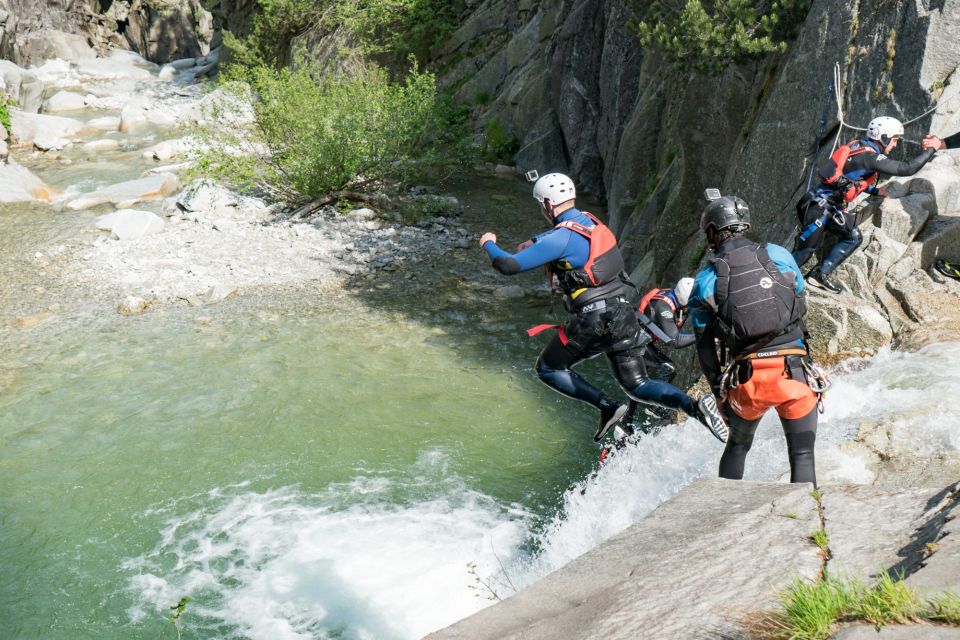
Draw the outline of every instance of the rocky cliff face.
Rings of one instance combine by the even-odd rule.
[[[54,58],[73,60],[105,54],[112,47],[131,49],[155,62],[166,62],[177,59],[205,56],[219,44],[214,16],[201,5],[200,0],[0,0],[0,56],[26,68]]]
[[[933,123],[939,132],[951,133],[960,123],[960,85],[948,83],[960,63],[960,7],[955,3],[878,3],[815,1],[805,24],[787,52],[756,63],[730,67],[717,77],[670,68],[657,53],[642,50],[626,26],[631,15],[624,0],[566,0],[548,3],[531,0],[487,0],[475,8],[457,32],[433,52],[444,83],[459,87],[458,97],[470,101],[481,95],[495,97],[480,123],[497,119],[521,142],[515,161],[522,169],[559,170],[573,174],[581,186],[606,199],[610,222],[618,231],[636,282],[642,286],[665,284],[693,270],[704,250],[697,223],[704,189],[712,185],[742,196],[752,205],[757,236],[791,247],[796,220],[792,206],[805,189],[818,126],[835,62],[841,63],[846,120],[862,127],[875,112],[910,119],[924,113],[938,97],[943,107],[907,127],[907,136],[918,141]],[[946,185],[960,178],[951,161],[946,161],[928,187],[919,178],[903,191],[913,199],[866,209],[868,249],[841,271],[841,279],[853,286],[854,295],[824,301],[814,323],[826,337],[821,347],[833,354],[870,350],[920,323],[930,300],[944,292],[922,270],[935,256],[953,249],[949,217],[958,211]],[[904,208],[925,210],[910,225],[892,230],[868,221],[894,217]],[[839,124],[832,108],[820,158],[828,154]],[[916,153],[920,147],[904,144],[906,153]],[[845,129],[843,142],[855,134]]]

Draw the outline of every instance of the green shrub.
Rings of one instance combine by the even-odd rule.
[[[434,76],[412,69],[402,82],[391,82],[382,68],[368,67],[348,77],[332,75],[314,65],[301,65],[294,71],[261,65],[245,70],[224,87],[229,97],[208,120],[212,124],[198,133],[205,147],[198,155],[194,173],[216,177],[245,190],[257,190],[289,203],[310,201],[338,191],[407,184],[435,162],[444,163],[443,147],[455,139],[437,96]],[[252,102],[254,127],[230,126],[241,112]]]
[[[492,119],[485,125],[485,154],[488,160],[494,161],[499,160],[508,161],[512,160],[513,155],[519,150],[519,140],[511,133],[507,131],[498,119]]]
[[[386,54],[402,60],[412,54],[425,63],[430,48],[443,40],[455,27],[461,4],[458,0],[340,0],[331,14],[331,21],[348,27],[358,38],[363,52],[371,55]]]
[[[251,23],[250,33],[243,40],[233,37],[226,37],[227,46],[235,53],[236,59],[247,67],[263,63],[281,67],[288,61],[291,39],[311,28],[323,32],[330,32],[339,27],[346,27],[354,36],[361,53],[388,57],[400,65],[412,54],[421,62],[425,62],[430,48],[444,39],[456,25],[461,5],[457,0],[257,0],[257,7]]]
[[[754,0],[716,0],[710,3],[699,0],[631,0],[634,13],[633,27],[642,45],[659,48],[677,68],[693,68],[700,71],[717,72],[732,63],[760,57],[771,52],[784,50],[788,39],[792,38],[809,10],[809,0],[774,0],[764,14],[758,18]]]
[[[4,99],[0,99],[0,124],[6,129],[8,133],[10,132],[12,127],[8,107],[8,102]]]

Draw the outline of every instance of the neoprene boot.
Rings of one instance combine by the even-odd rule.
[[[842,292],[843,288],[840,284],[830,280],[828,275],[823,273],[818,266],[807,274],[806,279],[811,285],[831,292],[837,294]]]
[[[599,405],[600,413],[599,425],[593,439],[596,442],[600,442],[609,430],[611,428],[622,420],[629,407],[608,397],[604,396],[600,401]]]

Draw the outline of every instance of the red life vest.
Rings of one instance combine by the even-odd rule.
[[[639,312],[646,314],[648,307],[653,300],[659,300],[665,302],[670,308],[673,314],[673,321],[679,329],[683,324],[685,319],[683,309],[679,309],[671,294],[672,289],[653,289],[643,296],[639,304]]]
[[[877,183],[879,175],[875,172],[866,177],[859,180],[853,180],[844,174],[844,169],[848,160],[852,157],[865,153],[878,153],[873,146],[862,141],[854,141],[840,147],[834,152],[829,161],[820,171],[820,176],[823,184],[835,190],[842,195],[845,202],[850,202],[870,186]]]
[[[625,271],[625,263],[617,245],[617,239],[611,230],[590,213],[583,212],[595,223],[595,227],[587,227],[572,221],[559,222],[554,229],[568,229],[586,238],[589,243],[589,255],[585,264],[581,267],[569,269],[555,268],[551,269],[557,276],[561,287],[569,295],[580,289],[600,287],[619,279],[620,274]]]

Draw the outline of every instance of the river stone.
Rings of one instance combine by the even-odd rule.
[[[147,309],[151,304],[151,302],[141,297],[131,295],[127,297],[118,305],[117,310],[120,314],[129,315],[141,313]]]
[[[48,113],[54,113],[66,111],[73,111],[82,110],[85,106],[86,101],[85,96],[75,93],[67,91],[60,91],[47,99],[43,104],[43,112]]]
[[[162,67],[158,74],[157,79],[161,81],[168,82],[172,80],[176,77],[177,73],[177,69],[169,64]]]
[[[122,209],[113,213],[102,216],[96,220],[96,225],[98,229],[110,231],[119,240],[134,240],[161,231],[164,225],[164,220],[155,214],[150,212],[130,209]]]
[[[48,311],[40,312],[31,315],[18,318],[13,322],[14,326],[22,330],[29,330],[41,325],[48,323],[56,317],[55,314]]]
[[[22,144],[32,144],[37,139],[44,141],[67,139],[75,137],[84,127],[82,122],[70,118],[41,114],[27,113],[13,108],[10,112],[12,138],[15,143]]]
[[[814,578],[822,567],[818,548],[806,537],[821,526],[810,484],[785,484],[699,479],[642,520],[520,592],[449,627],[430,634],[427,639],[492,640],[550,640],[573,638],[584,640],[674,640],[692,638],[741,637],[734,620],[737,613],[776,607],[776,591],[785,587],[793,577]]]
[[[184,58],[182,59],[174,60],[166,65],[178,70],[187,69],[196,66],[196,58]]]
[[[107,203],[129,203],[163,197],[175,193],[179,187],[178,179],[174,174],[166,173],[107,186],[90,193],[79,196],[71,201],[65,206],[72,210],[80,210]]]
[[[168,140],[157,144],[149,148],[143,152],[143,157],[163,162],[171,160],[184,151],[186,145],[181,138],[176,140]]]
[[[11,157],[5,162],[0,165],[0,202],[9,203],[13,202],[50,201],[56,193],[55,189],[47,185],[26,168],[15,162]]]
[[[102,139],[91,141],[84,144],[82,148],[86,152],[96,153],[99,152],[116,150],[120,147],[120,143],[118,140],[109,138]]]
[[[177,199],[176,205],[181,211],[192,212],[212,212],[224,209],[228,207],[237,207],[239,203],[238,197],[228,189],[208,179],[200,179],[194,181],[184,189]]]
[[[517,299],[525,297],[525,291],[523,287],[518,285],[505,285],[507,286],[502,286],[494,290],[494,295],[499,298],[506,299]]]
[[[207,303],[214,303],[219,302],[234,294],[237,290],[236,286],[225,284],[217,284],[210,289],[207,295]]]
[[[120,117],[114,116],[108,116],[89,120],[86,124],[87,127],[105,131],[118,131],[120,126],[121,121]]]
[[[860,624],[845,628],[833,635],[830,640],[960,640],[960,628],[955,628],[924,625],[896,625],[884,626],[878,630],[874,625]]]

